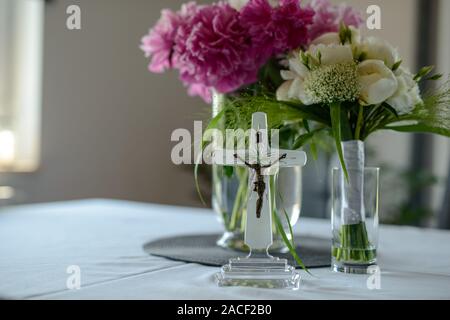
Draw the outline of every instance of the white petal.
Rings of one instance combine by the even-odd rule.
[[[277,99],[277,100],[282,101],[289,101],[290,99],[288,93],[293,81],[291,80],[284,82],[278,89],[276,93]]]
[[[296,74],[293,72],[289,70],[282,70],[281,69],[280,74],[283,80],[292,80],[296,78]]]
[[[398,82],[395,76],[391,70],[385,66],[384,62],[377,60],[367,60],[358,65],[358,70],[360,78],[361,92],[360,101],[369,105],[382,103],[392,96],[397,90],[398,86]]]
[[[340,43],[340,38],[338,33],[334,32],[330,32],[322,35],[315,39],[311,44],[314,45],[324,44],[325,45],[330,45],[334,44],[335,45],[339,45]]]
[[[413,76],[410,72],[405,69],[401,69],[396,72],[397,76],[398,86],[397,90],[394,95],[387,100],[387,103],[395,109],[399,115],[407,114],[413,110],[417,104],[419,104],[423,102],[421,98],[420,91],[418,84],[414,81]]]
[[[357,45],[361,43],[361,35],[360,30],[352,26],[350,26],[349,29],[351,30],[352,34],[352,45]]]
[[[308,95],[305,91],[304,85],[304,81],[302,79],[298,78],[293,81],[293,82],[290,88],[289,93],[289,98],[299,100],[306,105],[309,105],[314,103],[313,98]]]
[[[312,46],[311,50],[314,57],[317,57],[319,51],[321,55],[321,65],[331,65],[341,63],[349,62],[353,61],[353,55],[351,47],[348,45],[332,45],[328,46],[322,45]]]
[[[373,37],[367,37],[362,45],[362,49],[366,54],[367,59],[371,59],[380,60],[384,62],[391,69],[395,63],[399,60],[399,56],[398,51],[385,41],[381,39]]]
[[[292,58],[290,59],[289,60],[289,66],[290,70],[296,73],[299,77],[303,78],[307,77],[306,76],[309,72],[308,68],[301,62],[299,58]]]

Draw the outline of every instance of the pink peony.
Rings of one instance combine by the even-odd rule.
[[[308,27],[312,22],[314,11],[310,9],[301,9],[299,0],[281,0],[278,6],[272,7],[268,0],[250,0],[247,4],[241,11],[241,17],[243,26],[247,29],[252,39],[253,45],[253,52],[259,63],[264,63],[271,57],[299,47],[307,43],[308,39]]]
[[[188,22],[180,26],[175,39],[175,51],[178,58],[177,66],[180,70],[180,78],[185,84],[194,86],[190,93],[197,93],[200,84],[202,93],[206,87],[215,89],[222,94],[234,91],[242,86],[256,81],[259,67],[252,58],[251,53],[250,39],[245,28],[241,25],[238,12],[226,3],[221,2],[213,5],[203,7],[190,17]]]
[[[198,96],[202,98],[205,102],[209,104],[212,103],[212,94],[211,89],[207,87],[202,84],[193,84],[189,85],[188,83],[188,94],[193,97]]]
[[[198,5],[194,2],[187,3],[177,12],[163,9],[161,17],[154,27],[142,39],[141,48],[150,59],[149,70],[158,74],[169,69],[178,69],[180,78],[187,88],[190,95],[197,95],[210,102],[212,89],[220,93],[228,93],[257,81],[259,69],[271,58],[307,44],[311,40],[326,32],[337,31],[341,20],[348,25],[359,26],[362,21],[361,16],[353,9],[344,5],[334,6],[327,0],[313,0],[309,6],[302,8],[299,0],[280,0],[277,5],[271,0],[250,0],[239,12],[224,1],[210,5]]]
[[[313,20],[313,24],[309,26],[309,35],[311,40],[313,40],[327,32],[337,32],[342,22],[348,26],[358,27],[362,24],[363,20],[360,12],[344,4],[336,5],[332,5],[329,0],[312,0],[309,6],[315,13]]]
[[[172,68],[174,59],[173,50],[174,43],[178,28],[182,22],[182,18],[176,13],[167,9],[161,12],[161,17],[155,26],[150,30],[148,34],[142,38],[140,47],[145,53],[146,57],[150,57],[151,61],[149,65],[149,71],[156,73],[162,73],[167,69]]]

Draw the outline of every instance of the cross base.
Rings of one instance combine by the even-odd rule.
[[[299,289],[301,277],[294,267],[290,266],[287,260],[273,257],[255,258],[249,258],[240,258],[230,259],[229,264],[223,266],[220,272],[216,274],[216,279],[219,286],[240,286],[275,289],[288,289],[295,290]]]

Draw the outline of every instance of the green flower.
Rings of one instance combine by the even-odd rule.
[[[354,62],[345,62],[329,65],[324,65],[314,68],[307,76],[304,84],[306,93],[312,97],[315,103],[328,103],[350,101],[355,101],[358,99],[360,92],[359,78],[357,64]]]

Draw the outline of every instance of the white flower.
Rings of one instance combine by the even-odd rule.
[[[365,53],[365,58],[369,60],[380,60],[384,62],[389,68],[392,68],[396,62],[400,61],[398,51],[385,41],[381,39],[373,37],[369,37],[364,40],[359,49]]]
[[[290,69],[280,73],[285,81],[277,91],[277,99],[282,100],[298,100],[307,105],[318,103],[329,103],[341,101],[357,101],[362,105],[374,105],[386,102],[394,108],[399,115],[406,114],[412,111],[416,105],[423,103],[418,85],[409,71],[400,67],[396,71],[392,70],[395,64],[400,61],[398,51],[385,41],[374,37],[362,39],[359,30],[351,27],[351,39],[342,45],[339,33],[333,32],[324,34],[313,41],[305,53],[294,52],[286,64],[282,64]]]
[[[343,62],[327,65],[322,65],[312,70],[306,79],[304,86],[307,95],[312,96],[315,103],[327,103],[351,101],[356,101],[359,96],[359,81],[357,64],[353,61],[348,62]]]
[[[398,86],[397,90],[392,97],[389,98],[386,102],[392,107],[396,110],[399,115],[409,114],[415,107],[417,105],[423,103],[421,98],[420,91],[419,87],[412,74],[407,70],[401,67],[396,71],[396,77],[398,82]]]
[[[281,72],[281,76],[286,81],[281,85],[277,91],[277,99],[282,101],[295,100],[299,100],[304,104],[308,105],[320,102],[345,101],[357,98],[359,91],[358,77],[356,65],[353,59],[352,50],[349,45],[326,45],[320,44],[309,47],[311,48],[306,54],[316,61],[309,68],[304,65],[300,57],[299,52],[295,52],[293,56],[289,60],[289,70]]]
[[[341,41],[340,40],[339,34],[335,32],[328,32],[330,33],[326,33],[320,36],[311,42],[312,45],[317,45],[321,44],[326,45],[339,45]]]
[[[359,81],[361,86],[360,89],[360,103],[367,105],[378,104],[383,102],[393,95],[397,91],[398,85],[397,79],[392,70],[387,67],[383,61],[379,60],[366,60],[358,65]]]
[[[318,57],[320,51],[320,59],[321,65],[330,65],[334,64],[352,62],[353,60],[353,55],[351,47],[348,45],[326,45],[320,44],[318,45],[314,45],[310,47],[309,53],[314,57]]]
[[[313,40],[311,44],[314,45],[324,44],[325,45],[339,45],[341,44],[341,40],[338,32],[330,32],[322,35]],[[351,31],[352,36],[351,39],[351,44],[354,45],[359,45],[361,42],[361,35],[359,29],[355,28],[352,26],[348,27]]]
[[[282,70],[281,73],[282,78],[286,81],[281,85],[277,91],[277,99],[281,101],[299,100],[306,104],[312,104],[314,99],[305,92],[304,83],[306,77],[308,76],[309,72],[308,68],[300,61],[298,52],[295,52],[294,57],[290,58],[288,62],[289,66],[289,70]]]
[[[349,27],[349,28],[351,31],[352,35],[351,40],[351,44],[354,45],[359,45],[361,43],[362,37],[359,29],[352,26]]]

